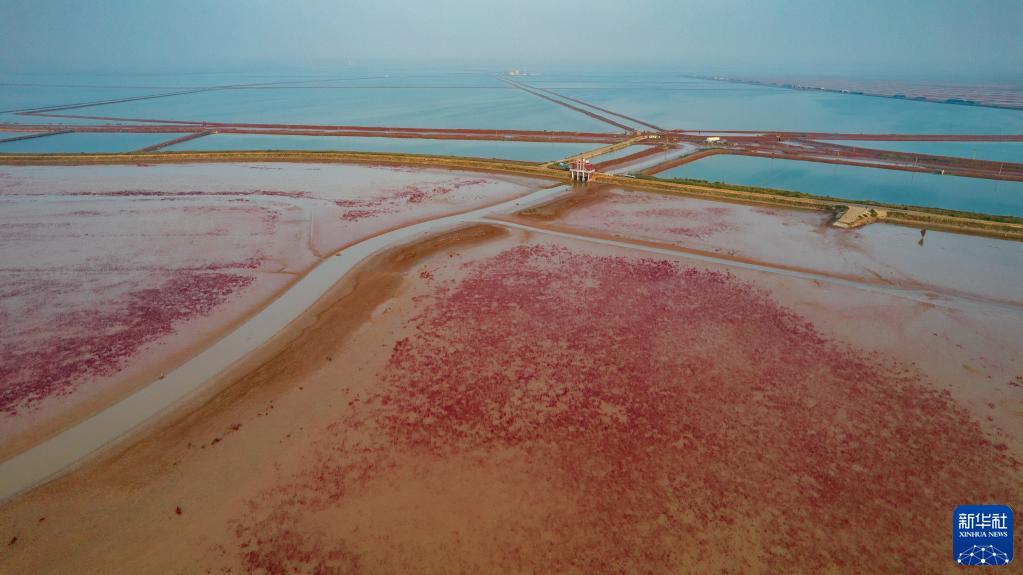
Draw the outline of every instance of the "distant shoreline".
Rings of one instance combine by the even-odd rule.
[[[892,94],[866,89],[854,89],[824,86],[815,84],[811,82],[806,84],[789,81],[719,76],[689,76],[697,79],[721,82],[735,83],[802,91],[818,91],[848,95],[857,95],[899,100],[991,108],[1023,111],[1023,87],[1020,91],[1020,104],[1005,104],[994,102],[990,102],[963,97],[959,98],[943,98],[920,93],[913,95],[898,93]]]

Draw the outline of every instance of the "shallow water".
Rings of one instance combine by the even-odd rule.
[[[715,155],[657,174],[661,178],[688,178],[781,189],[852,200],[871,200],[897,204],[933,207],[1006,215],[1023,215],[1023,182],[1002,181],[832,164],[732,155]]]
[[[68,110],[69,114],[196,121],[332,124],[405,127],[612,131],[617,128],[505,84],[489,72],[463,72],[391,68],[341,67],[335,70],[320,70],[303,74],[251,74],[119,75],[0,75],[0,121],[23,123],[94,123],[98,120],[15,115],[7,112],[20,109],[83,103],[218,86],[216,90]],[[518,78],[530,85],[550,89],[669,129],[834,131],[864,133],[1023,133],[1023,111],[943,104],[816,91],[803,91],[689,78],[674,73],[554,74]],[[989,159],[1021,159],[1011,148],[993,144],[966,148],[990,151]],[[633,126],[632,120],[614,119]]]
[[[836,144],[913,153],[959,157],[985,160],[1023,163],[1023,142],[923,142],[901,141],[829,141]]]
[[[202,92],[157,99],[143,100],[80,109],[75,113],[116,117],[219,122],[262,123],[296,123],[338,125],[556,130],[612,132],[620,130],[612,126],[495,81],[489,87],[375,87],[355,86],[234,89]]]
[[[158,87],[136,87],[132,88],[112,87],[92,87],[75,84],[41,85],[25,85],[6,77],[0,77],[4,81],[0,85],[0,113],[51,106],[59,106],[146,95],[163,91],[173,91]],[[58,79],[57,82],[78,82],[73,79]]]
[[[183,134],[163,133],[69,133],[50,136],[0,143],[0,153],[35,153],[80,152],[84,153],[105,152],[126,152],[136,150],[176,138]]]
[[[668,128],[692,130],[748,130],[821,131],[863,133],[1023,133],[1023,111],[922,102],[827,92],[794,90],[690,78],[666,74],[622,77],[606,76],[548,76],[525,78],[527,82]]]

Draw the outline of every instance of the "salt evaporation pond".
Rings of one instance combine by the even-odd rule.
[[[1023,182],[1004,181],[834,164],[733,155],[715,155],[659,173],[661,179],[684,178],[780,189],[852,200],[871,200],[895,204],[921,206],[1004,215],[1023,216]]]
[[[856,133],[1023,133],[1023,113],[1013,110],[923,102],[819,91],[796,90],[665,75],[648,74],[628,76],[588,76],[548,75],[526,78],[527,83],[579,99],[671,129],[702,130],[743,130],[818,131]]]
[[[78,113],[122,118],[254,123],[297,123],[325,125],[391,126],[433,128],[477,128],[606,132],[621,131],[615,127],[495,81],[490,87],[368,87],[352,86],[287,88],[276,87],[207,91],[155,99],[141,100],[81,109]]]
[[[358,68],[300,76],[280,75],[88,76],[0,76],[0,121],[42,123],[96,123],[94,119],[20,116],[5,112],[28,108],[74,104],[181,91],[204,87],[217,89],[143,100],[76,108],[72,114],[128,118],[232,122],[333,124],[380,126],[598,131],[615,131],[619,129],[513,87],[488,74],[435,71],[388,71]],[[528,84],[549,89],[670,129],[822,131],[868,133],[1023,133],[1023,111],[954,105],[819,91],[798,90],[707,80],[662,73],[587,75],[549,74],[519,78]],[[988,157],[996,160],[1018,158],[1007,148]],[[634,122],[616,117],[616,121],[642,127]],[[993,150],[1002,144],[988,144],[984,149]]]
[[[126,152],[140,149],[179,137],[182,134],[154,133],[67,133],[2,143],[0,143],[0,153],[81,153]]]
[[[392,138],[319,136],[283,136],[259,134],[217,134],[183,142],[166,149],[177,151],[262,150],[324,150],[408,153],[472,157],[542,162],[560,159],[596,148],[602,144],[584,143],[560,143],[507,141]]]
[[[918,141],[863,141],[834,140],[826,142],[843,145],[912,153],[970,158],[982,160],[1023,163],[1023,142],[940,142]]]
[[[53,106],[61,106],[140,96],[162,91],[158,88],[141,87],[131,88],[75,86],[66,84],[56,85],[25,85],[15,82],[10,82],[3,78],[4,82],[0,84],[0,113],[9,113],[15,111]]]

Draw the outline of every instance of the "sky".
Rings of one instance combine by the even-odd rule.
[[[474,0],[0,0],[0,73],[117,72],[204,72],[220,70],[312,69],[342,65],[394,63],[505,69],[509,67],[556,70],[572,67],[645,68],[670,67],[677,71],[699,74],[759,73],[866,74],[876,76],[999,77],[1023,81],[1023,0],[630,0],[626,1]]]

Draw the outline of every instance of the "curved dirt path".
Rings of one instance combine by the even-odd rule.
[[[370,256],[397,245],[413,242],[434,234],[474,223],[491,214],[516,211],[557,198],[570,190],[570,186],[559,185],[535,191],[520,197],[489,206],[414,224],[377,235],[350,246],[325,259],[278,298],[219,341],[164,376],[106,409],[0,464],[0,502],[53,478],[91,454],[119,439],[201,388],[209,381],[263,345],[308,309],[339,280]]]

